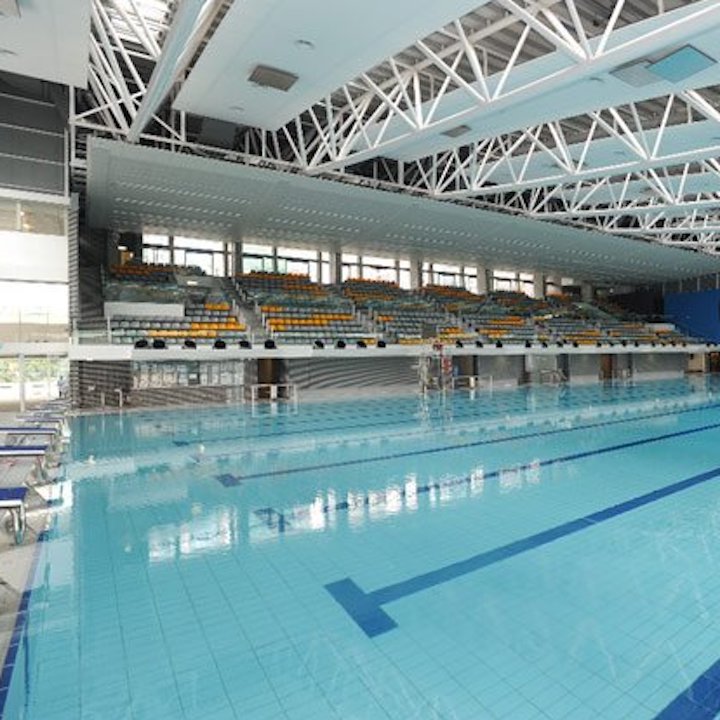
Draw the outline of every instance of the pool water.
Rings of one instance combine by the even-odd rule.
[[[712,718],[720,707],[720,379],[704,378],[630,385],[547,388],[292,405],[139,412],[77,418],[59,484],[53,526],[38,548],[34,574],[0,694],[6,720],[177,720],[362,719]]]

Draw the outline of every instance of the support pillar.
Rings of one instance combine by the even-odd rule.
[[[422,261],[414,258],[410,262],[410,282],[411,290],[417,290],[421,288],[422,284]]]
[[[533,287],[534,295],[535,299],[545,299],[546,295],[546,289],[545,285],[546,281],[545,276],[541,273],[534,273],[533,278]]]
[[[592,303],[594,299],[594,290],[593,286],[589,283],[583,282],[581,285],[581,298],[583,302]]]
[[[24,413],[26,409],[25,372],[25,355],[19,355],[18,358],[18,374],[17,372],[19,391],[19,400],[20,412]]]
[[[342,255],[340,251],[336,250],[331,250],[329,254],[330,255],[329,272],[330,270],[329,281],[331,285],[341,284],[342,280]]]
[[[477,291],[479,295],[483,295],[487,294],[489,289],[488,278],[488,269],[484,265],[478,264],[477,267]]]

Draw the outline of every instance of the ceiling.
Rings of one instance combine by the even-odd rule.
[[[719,0],[370,0],[183,0],[87,0],[67,7],[92,7],[88,92],[76,93],[76,113],[71,119],[72,173],[80,190],[88,177],[93,219],[127,227],[192,225],[202,235],[241,232],[308,243],[314,238],[339,245],[392,243],[403,252],[464,256],[497,253],[497,262],[532,269],[531,262],[562,271],[561,260],[589,277],[602,265],[604,277],[636,277],[711,271],[720,252],[720,6]],[[179,178],[153,180],[148,195],[135,191],[131,169],[114,172],[122,153],[91,141],[98,136],[141,147],[131,150],[143,177],[155,177],[146,163],[170,163],[158,148],[228,164],[226,171],[185,161]],[[293,74],[298,80],[285,90],[262,86],[248,78],[259,65]],[[203,182],[208,172],[207,207],[177,201]],[[255,189],[246,182],[248,166],[272,168],[279,177],[262,174]],[[290,189],[302,202],[278,206],[280,189]],[[322,208],[335,202],[343,221],[333,224]],[[678,245],[699,252],[703,257],[666,253]],[[109,153],[107,180],[98,179],[103,157]],[[211,186],[225,174],[239,186]],[[347,215],[368,223],[347,226]],[[117,191],[97,188],[123,181]],[[58,7],[58,0],[31,7]],[[349,202],[364,203],[356,213]],[[195,182],[185,176],[195,167]]]
[[[0,70],[75,87],[85,87],[87,82],[90,35],[90,0],[18,0],[17,5],[20,14],[0,14]]]
[[[315,0],[245,0],[233,4],[188,77],[174,102],[176,108],[203,116],[273,129],[280,128],[318,99],[334,91],[345,82],[380,62],[396,51],[489,0],[366,0],[362,2]],[[253,68],[259,64],[290,71],[300,79],[288,93],[253,85],[248,79]]]
[[[134,146],[120,142],[95,139],[90,142],[87,193],[90,225],[128,231],[153,230],[212,237],[317,246],[372,253],[482,264],[510,269],[555,272],[586,280],[636,283],[676,279],[720,271],[720,258],[526,218],[332,181],[165,151]]]

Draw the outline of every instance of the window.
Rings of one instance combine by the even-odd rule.
[[[68,285],[63,283],[39,283],[15,281],[0,281],[0,334],[10,341],[20,342],[65,341],[68,336],[69,310],[69,296]]]
[[[223,241],[178,236],[173,239],[173,264],[188,267],[198,267],[204,271],[206,275],[223,277],[226,273],[227,263],[227,250]]]
[[[360,268],[358,255],[353,254],[343,253],[341,257],[342,266],[341,277],[341,281],[360,278]]]

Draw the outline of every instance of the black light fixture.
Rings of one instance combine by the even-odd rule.
[[[598,340],[596,343],[597,348],[598,347],[602,347],[602,342]]]
[[[316,349],[324,349],[325,345],[323,341],[318,339],[314,341],[313,346]]]
[[[346,344],[344,340],[338,340],[336,343],[336,348],[339,349],[344,349],[346,348]]]
[[[579,345],[578,341],[573,341],[572,345],[574,348],[578,348],[579,346]]]
[[[621,341],[621,345],[624,347],[628,346],[627,345],[627,340],[622,339],[624,340]]]
[[[530,340],[526,340],[525,343],[525,348],[530,348],[532,347],[532,343]]]
[[[165,340],[157,338],[153,340],[152,345],[153,349],[166,349],[166,344]]]
[[[277,345],[273,339],[269,339],[265,340],[264,345],[265,349],[277,349]]]
[[[651,344],[652,347],[656,347],[656,342],[654,341],[652,341]]]
[[[548,343],[546,341],[542,341],[541,346],[543,348],[548,348]]]
[[[502,348],[503,346],[503,345],[502,341],[498,340],[495,344],[495,347],[498,348]]]
[[[213,348],[215,349],[219,349],[223,350],[226,349],[226,343],[224,340],[220,339],[216,339],[213,344]]]
[[[557,347],[562,348],[564,346],[564,342],[562,341],[558,341],[557,343]]]
[[[363,340],[358,340],[356,344],[358,349],[366,349],[367,347],[367,345],[365,341]]]
[[[478,348],[483,348],[484,346],[483,342],[480,340],[476,340],[475,342],[475,346]]]
[[[194,340],[190,339],[185,339],[184,343],[184,347],[187,349],[196,349],[197,347],[196,343]]]
[[[134,347],[138,349],[145,349],[149,347],[149,342],[145,339],[139,339],[134,343]],[[709,342],[708,345],[709,347]]]
[[[386,341],[383,340],[379,340],[377,344],[377,347],[380,348],[386,348]]]
[[[252,348],[251,344],[248,340],[244,339],[239,341],[239,348],[244,349],[250,349]]]
[[[464,346],[461,340],[457,340],[455,344],[456,346],[456,348],[462,349]]]
[[[634,345],[635,347],[639,347],[639,341],[637,340],[635,340]]]

